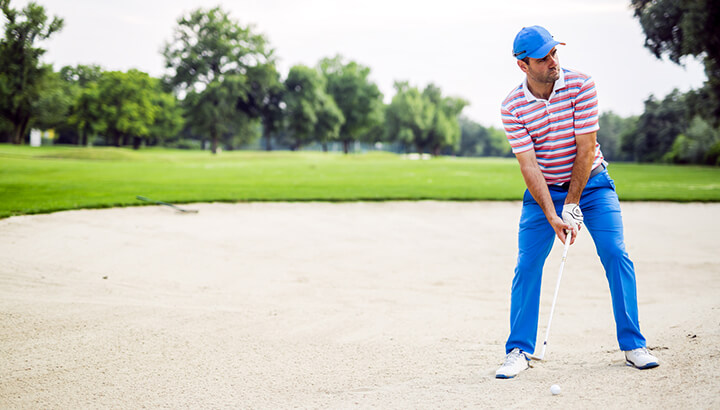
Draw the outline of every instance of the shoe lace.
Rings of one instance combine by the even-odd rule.
[[[510,352],[507,355],[504,363],[503,366],[507,366],[511,365],[521,358],[526,359],[525,355],[524,354],[519,348],[515,348]]]

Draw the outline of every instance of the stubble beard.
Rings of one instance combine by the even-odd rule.
[[[560,77],[559,72],[560,68],[559,67],[555,69],[548,71],[546,78],[547,79],[547,83],[555,83],[559,78]]]
[[[560,78],[559,72],[560,68],[558,67],[554,69],[550,69],[543,73],[537,72],[532,72],[531,70],[532,77],[537,83],[546,84],[553,84]]]
[[[554,84],[559,78],[559,68],[555,69],[549,70],[546,73],[538,78],[539,82],[547,84]]]

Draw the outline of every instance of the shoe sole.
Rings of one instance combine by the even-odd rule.
[[[516,376],[501,375],[497,375],[497,373],[495,377],[497,379],[510,379],[516,377]]]
[[[643,366],[638,366],[633,363],[629,361],[626,361],[626,365],[638,369],[642,370],[654,368],[659,366],[659,363],[655,362],[650,362]]]

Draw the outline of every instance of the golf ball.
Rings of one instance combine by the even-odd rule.
[[[560,394],[561,390],[560,386],[556,384],[555,384],[550,387],[550,390],[553,395],[557,395]]]

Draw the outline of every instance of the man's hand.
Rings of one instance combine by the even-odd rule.
[[[573,225],[567,224],[559,217],[556,215],[554,215],[548,220],[556,234],[559,240],[563,243],[565,243],[566,237],[568,234],[572,234],[571,244],[573,244],[577,236],[578,230],[574,229]]]
[[[579,206],[576,204],[571,203],[563,205],[562,215],[562,219],[566,224],[571,226],[579,231],[581,228],[584,218]]]

